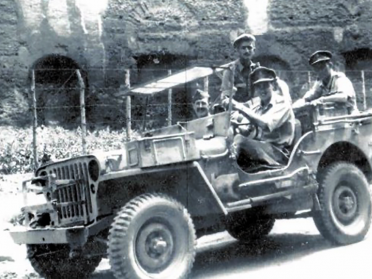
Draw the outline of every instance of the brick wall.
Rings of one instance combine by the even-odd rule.
[[[86,73],[86,80],[88,84],[87,101],[96,104],[117,104],[122,98],[117,94],[124,81],[124,68],[132,68],[132,84],[141,81],[141,67],[137,62],[151,56],[155,64],[146,63],[147,70],[159,68],[155,63],[163,63],[162,57],[181,57],[186,65],[200,64],[207,65],[223,63],[234,59],[235,55],[230,42],[240,31],[253,32],[257,37],[257,58],[282,71],[282,75],[296,91],[301,87],[300,83],[306,80],[306,73],[299,77],[287,73],[293,73],[310,70],[307,61],[309,55],[316,49],[323,48],[332,50],[340,67],[345,68],[345,54],[360,49],[371,49],[372,32],[370,15],[372,11],[372,2],[363,0],[342,0],[334,1],[312,0],[249,0],[249,6],[247,0],[160,0],[146,1],[100,0],[98,5],[92,5],[92,0],[3,0],[0,4],[0,124],[18,124],[23,125],[30,122],[28,109],[29,103],[30,71],[39,61],[52,54],[56,54],[70,58]],[[123,109],[103,111],[99,107],[97,111],[91,108],[90,113],[96,116],[93,120],[98,122],[100,117],[106,119],[119,119]],[[264,15],[264,32],[255,33],[256,29],[249,25],[248,19],[256,16],[258,12]],[[176,65],[165,61],[162,69]],[[262,9],[252,5],[252,1],[262,4]],[[367,68],[370,63],[363,63]],[[177,67],[181,67],[178,60]]]

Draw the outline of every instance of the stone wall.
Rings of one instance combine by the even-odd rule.
[[[2,38],[0,42],[0,124],[14,124],[22,125],[30,123],[30,97],[31,69],[37,69],[36,75],[43,76],[52,71],[60,71],[62,77],[63,65],[74,66],[82,71],[87,87],[87,101],[89,108],[89,121],[118,122],[123,120],[122,96],[119,89],[124,85],[124,69],[131,68],[131,83],[135,84],[166,73],[167,68],[178,69],[197,64],[202,65],[221,64],[236,58],[230,42],[241,32],[251,32],[257,36],[257,60],[280,71],[280,75],[287,80],[295,95],[299,94],[300,85],[307,81],[307,71],[311,70],[307,63],[308,56],[317,49],[328,49],[333,51],[339,67],[345,69],[368,69],[371,58],[371,23],[372,1],[362,0],[343,0],[333,1],[311,0],[154,0],[98,0],[2,0],[0,4],[0,31]],[[62,80],[54,81],[37,79],[38,98],[54,99],[53,88],[69,87],[61,94],[71,94],[77,84],[77,76],[72,76],[66,85]],[[101,105],[117,105],[117,109],[102,109]],[[49,65],[54,60],[61,65],[59,70]],[[67,105],[75,105],[76,98],[63,98],[71,100]],[[212,84],[216,95],[217,82]],[[72,61],[67,65],[61,61]],[[353,59],[360,61],[354,64]],[[40,65],[47,68],[41,70]]]
[[[23,94],[22,82],[19,81],[17,77],[18,72],[24,71],[23,65],[19,62],[21,54],[19,51],[22,43],[17,39],[18,29],[18,9],[13,0],[5,0],[0,2],[0,84],[0,121],[5,123],[14,121],[16,122],[25,120],[28,106]]]

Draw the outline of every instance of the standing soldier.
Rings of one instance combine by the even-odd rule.
[[[225,99],[233,93],[234,94],[233,99],[238,102],[243,103],[249,106],[255,102],[251,99],[255,98],[250,81],[250,75],[254,70],[260,66],[260,63],[254,63],[252,59],[255,53],[256,47],[256,40],[254,36],[250,34],[242,34],[235,39],[233,45],[239,55],[238,59],[228,64],[228,68],[223,73],[221,88],[221,102],[225,107],[227,102]],[[274,85],[280,95],[290,104],[292,103],[291,97],[289,91],[288,85],[281,79],[277,78]]]
[[[255,53],[255,44],[256,40],[254,36],[250,34],[243,34],[238,37],[234,41],[233,45],[237,52],[239,56],[239,58],[229,64],[229,69],[226,69],[223,74],[221,89],[221,102],[227,97],[234,93],[233,91],[236,87],[236,91],[233,97],[234,100],[241,103],[245,103],[253,98],[253,95],[251,91],[250,81],[249,77],[252,71],[259,66],[259,63],[255,63],[251,60]]]

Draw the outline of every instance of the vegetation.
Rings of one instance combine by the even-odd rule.
[[[34,164],[33,153],[33,146],[32,127],[26,128],[18,128],[7,126],[1,127],[0,140],[0,174],[11,174],[32,172]],[[81,129],[69,130],[59,127],[49,127],[41,126],[37,128],[37,147],[39,162],[44,155],[52,158],[50,159],[62,159],[82,155],[82,142]],[[106,128],[91,132],[87,131],[86,144],[87,152],[90,153],[97,150],[102,150],[106,151],[123,148],[126,138],[126,133],[124,129],[117,131],[110,130],[110,128]]]

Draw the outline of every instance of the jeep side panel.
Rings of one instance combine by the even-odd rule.
[[[151,192],[157,192],[166,193],[175,198],[187,207],[189,213],[193,216],[204,216],[212,214],[222,214],[226,213],[223,205],[205,174],[198,163],[192,163],[166,166],[154,168],[136,169],[130,171],[109,173],[103,176],[99,184],[97,196],[98,216],[111,214],[124,205],[132,198],[141,194]]]
[[[372,118],[370,115],[365,117],[361,116],[357,118],[331,119],[324,120],[315,128],[315,132],[309,132],[309,134],[303,141],[295,152],[301,157],[312,170],[317,170],[335,161],[348,161],[354,163],[366,173],[370,173],[372,160],[372,143],[371,139],[372,131]]]

